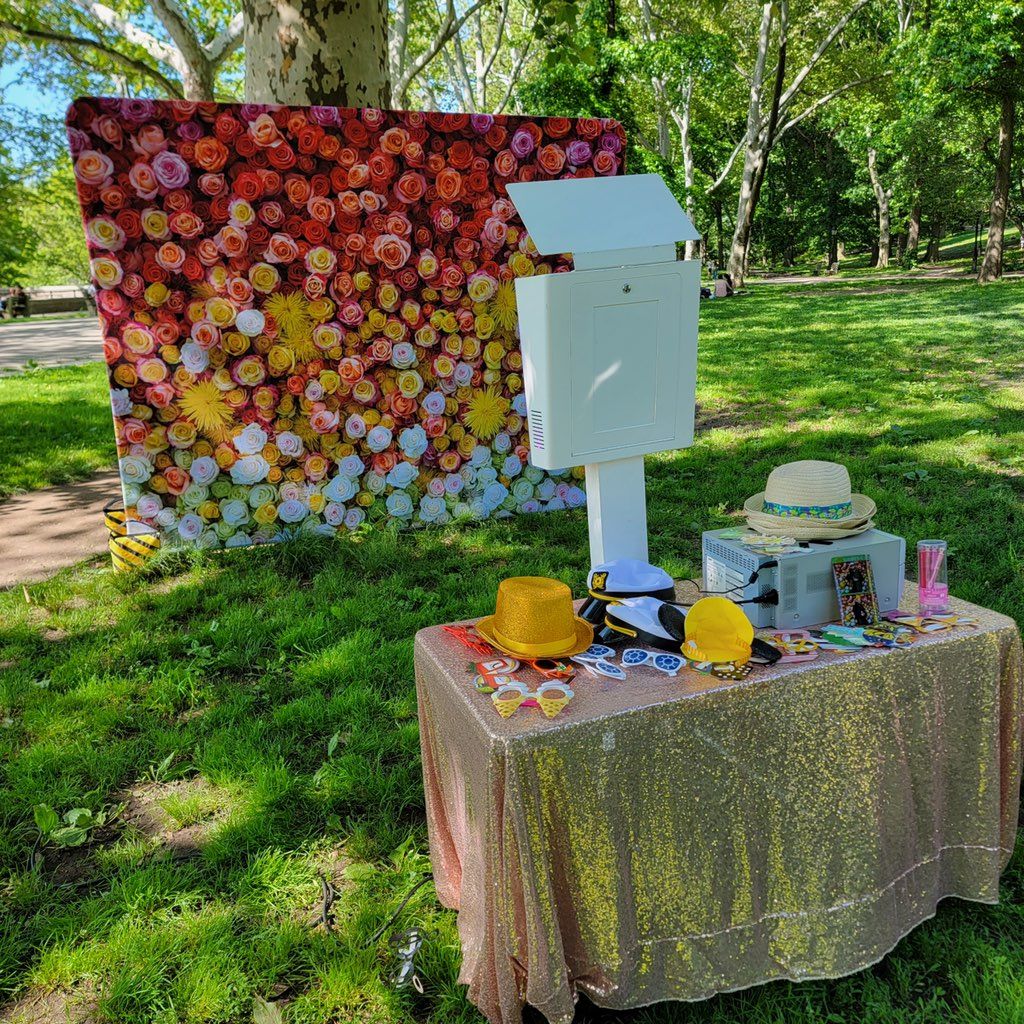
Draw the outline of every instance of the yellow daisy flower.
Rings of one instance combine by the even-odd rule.
[[[233,412],[225,400],[222,391],[210,380],[203,380],[194,384],[186,390],[178,401],[182,414],[200,430],[207,434],[220,435],[226,426],[233,418]]]
[[[500,282],[495,294],[490,303],[489,314],[495,325],[502,330],[514,330],[518,322],[514,285],[510,282]]]
[[[500,396],[493,388],[474,390],[468,401],[466,410],[462,418],[465,425],[474,436],[482,440],[488,440],[495,436],[502,428],[509,405],[508,401]]]
[[[278,292],[269,297],[263,307],[265,313],[273,318],[279,329],[281,342],[292,351],[299,362],[307,362],[315,358],[318,354],[312,339],[315,322],[310,312],[310,304],[300,290],[288,293]]]

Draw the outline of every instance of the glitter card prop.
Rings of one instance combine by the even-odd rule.
[[[68,110],[67,125],[104,338],[125,505],[130,517],[160,531],[164,542],[214,547],[283,540],[302,532],[326,533],[389,520],[410,526],[574,507],[585,502],[580,471],[546,472],[530,465],[514,289],[516,277],[570,269],[568,258],[538,257],[505,190],[514,181],[623,173],[624,134],[614,121],[112,99],[80,99]]]

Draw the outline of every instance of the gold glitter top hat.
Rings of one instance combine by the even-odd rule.
[[[515,577],[500,582],[497,595],[495,614],[479,621],[475,627],[489,643],[503,653],[525,658],[570,657],[585,650],[593,643],[593,627],[574,613],[570,588],[560,581],[541,577]]]

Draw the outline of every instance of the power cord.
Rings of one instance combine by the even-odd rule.
[[[722,591],[706,591],[701,588],[699,582],[693,578],[678,578],[673,582],[694,584],[699,596],[697,600],[705,596],[727,596],[745,589],[757,581],[760,573],[765,570],[778,567],[778,561],[773,559],[761,564],[758,569],[753,571],[746,582]],[[758,597],[734,602],[738,604],[752,603],[757,604],[778,604],[779,598],[777,590],[773,589]],[[695,602],[673,601],[667,603],[686,608],[692,607]]]

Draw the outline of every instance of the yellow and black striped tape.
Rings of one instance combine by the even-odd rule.
[[[127,530],[126,523],[126,512],[119,506],[109,505],[104,508],[104,522],[112,537],[126,535]]]
[[[128,536],[112,536],[108,542],[114,568],[119,571],[124,571],[142,566],[157,553],[160,548],[160,537],[154,534],[140,534]]]

